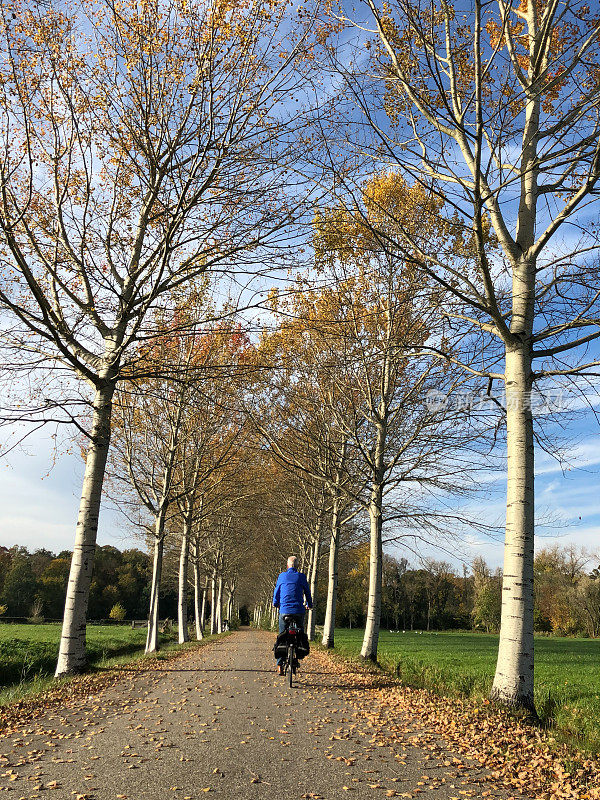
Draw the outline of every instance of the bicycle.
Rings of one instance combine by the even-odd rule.
[[[296,673],[298,664],[297,651],[297,640],[301,630],[296,621],[287,616],[284,616],[285,630],[288,636],[287,648],[287,652],[284,664],[284,676],[288,675],[289,688],[293,688],[293,677]]]

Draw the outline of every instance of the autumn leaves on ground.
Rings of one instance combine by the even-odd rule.
[[[318,648],[303,663],[295,686],[291,691],[274,671],[271,652],[272,634],[244,629],[187,650],[164,661],[147,661],[63,683],[35,705],[26,704],[8,709],[0,745],[1,773],[0,790],[15,798],[61,797],[82,800],[147,800],[170,797],[191,800],[210,792],[225,798],[323,798],[433,797],[447,800],[477,797],[599,798],[596,762],[582,759],[571,773],[556,748],[552,754],[542,732],[481,704],[440,698],[421,690],[407,689],[379,670],[357,666]]]

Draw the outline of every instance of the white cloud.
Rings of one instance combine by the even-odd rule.
[[[553,495],[556,490],[559,489],[559,481],[553,480],[542,489],[542,494],[547,495]]]
[[[583,527],[576,527],[570,528],[567,535],[554,537],[552,536],[536,537],[536,548],[550,547],[556,544],[563,546],[570,544],[584,548],[590,552],[595,553],[600,561],[600,524]]]

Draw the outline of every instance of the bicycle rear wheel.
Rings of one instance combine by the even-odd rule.
[[[288,665],[289,683],[289,687],[292,688],[293,684],[293,666],[295,658],[295,649],[293,645],[290,645],[288,649]]]

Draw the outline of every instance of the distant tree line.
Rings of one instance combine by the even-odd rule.
[[[418,567],[411,566],[407,560],[389,556],[384,556],[381,618],[383,627],[392,630],[434,630],[468,628],[489,632],[499,632],[501,613],[502,571],[498,568],[494,572],[481,557],[475,559],[470,569],[456,570],[448,562],[429,559]],[[535,631],[559,635],[600,636],[600,566],[590,569],[590,555],[572,546],[555,546],[541,549],[534,559],[534,579],[535,603],[534,609]],[[366,615],[366,590],[369,578],[369,545],[361,544],[345,552],[341,557],[344,564],[340,572],[336,624],[341,627],[364,627]]]
[[[0,604],[5,607],[4,616],[61,619],[63,611],[72,552],[62,551],[56,554],[46,549],[38,549],[31,553],[25,547],[15,546],[10,548],[0,547]],[[150,556],[138,549],[129,549],[122,551],[109,545],[97,548],[90,594],[89,619],[100,619],[112,618],[143,619],[147,617],[150,578],[152,562]],[[164,598],[163,615],[172,617],[176,615],[176,591],[166,590]]]
[[[382,626],[390,630],[416,630],[473,629],[496,633],[500,627],[502,574],[500,569],[492,570],[482,557],[475,559],[470,568],[456,569],[445,561],[428,559],[419,566],[412,566],[407,559],[385,555],[383,565]],[[540,549],[535,559],[535,627],[537,631],[565,635],[600,636],[600,564],[592,569],[589,555],[573,546]],[[70,550],[55,553],[43,548],[30,552],[23,546],[0,547],[0,609],[5,617],[23,617],[35,619],[59,619],[63,608],[71,556]],[[135,548],[123,550],[107,545],[98,548],[90,592],[90,619],[143,619],[147,617],[152,565],[151,555]],[[347,548],[341,553],[336,622],[337,627],[365,627],[369,570],[368,544],[363,542]],[[177,613],[177,592],[174,580],[167,580],[161,592],[161,616],[174,618]],[[323,623],[327,586],[324,574],[317,587],[318,624]]]

